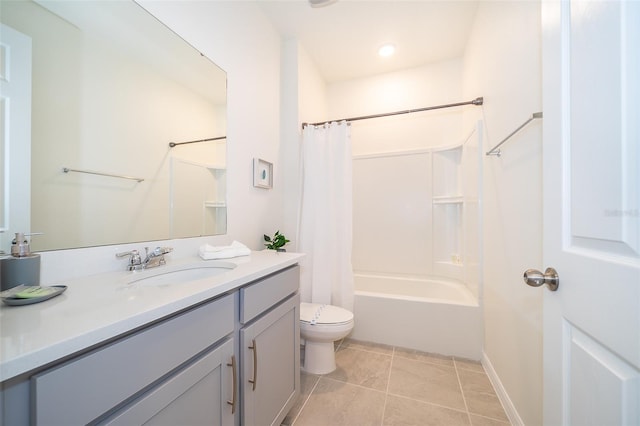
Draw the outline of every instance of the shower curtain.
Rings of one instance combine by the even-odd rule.
[[[320,127],[312,126],[305,126],[301,145],[302,188],[298,236],[299,242],[299,251],[307,255],[301,263],[301,301],[340,306],[351,311],[353,310],[353,275],[351,259],[352,243],[352,156],[350,134],[350,126],[345,121],[338,123],[334,122]]]

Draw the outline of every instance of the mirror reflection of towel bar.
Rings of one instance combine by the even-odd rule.
[[[123,179],[134,180],[138,182],[143,182],[144,180],[143,178],[131,177],[133,176],[119,175],[106,173],[94,171],[77,169],[63,167],[63,172],[65,173],[74,172],[90,174],[98,175],[103,176],[119,178]]]
[[[170,142],[168,147],[172,148],[179,145],[189,144],[213,141],[226,139],[226,136],[222,136],[218,137],[215,137],[197,140],[188,141],[184,142]]]
[[[511,133],[499,143],[490,150],[486,152],[486,156],[494,155],[499,157],[501,154],[501,150],[498,148],[503,144],[524,127],[534,119],[539,119],[543,118],[543,112],[537,112],[532,114],[532,116],[515,130]]]

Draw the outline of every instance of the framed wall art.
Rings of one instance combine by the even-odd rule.
[[[253,183],[254,187],[269,189],[271,189],[273,185],[273,164],[267,161],[258,158],[254,158],[253,163]]]

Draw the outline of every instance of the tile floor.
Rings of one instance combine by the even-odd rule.
[[[302,395],[283,422],[287,426],[306,426],[425,425],[438,425],[507,426],[509,422],[490,382],[480,363],[405,349],[345,339],[337,348],[336,356],[337,370],[325,376],[318,376],[302,373],[301,381]]]

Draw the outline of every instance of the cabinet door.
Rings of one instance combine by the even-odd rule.
[[[242,362],[241,378],[242,384],[242,424],[247,426],[258,425],[279,425],[295,402],[300,392],[300,376],[299,295],[296,294],[240,331]]]
[[[104,422],[105,425],[165,425],[169,426],[182,425],[234,425],[234,411],[238,406],[238,394],[233,381],[238,379],[233,374],[235,359],[233,351],[233,340],[228,340],[164,382]]]

